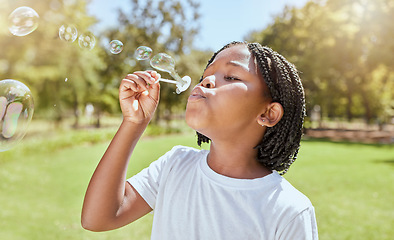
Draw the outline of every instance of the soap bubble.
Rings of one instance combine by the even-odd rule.
[[[18,36],[25,36],[37,29],[38,25],[39,16],[36,11],[29,7],[27,7],[23,6],[23,7],[16,8],[9,16],[9,24],[8,26],[9,30],[13,35]]]
[[[135,52],[135,58],[138,60],[146,60],[150,58],[152,54],[152,49],[146,46],[141,46],[137,48]]]
[[[113,40],[109,43],[110,47],[109,45],[110,49],[110,52],[113,54],[119,54],[123,49],[123,43],[121,41],[117,40]]]
[[[78,33],[78,32],[75,26],[71,25],[62,25],[59,29],[59,36],[61,40],[68,42],[73,42],[76,40]]]
[[[0,152],[8,150],[16,145],[25,135],[29,124],[32,118],[34,110],[34,103],[32,95],[28,87],[22,83],[18,81],[10,79],[0,80]]]
[[[78,39],[79,46],[82,48],[85,48],[89,50],[93,49],[93,48],[95,45],[96,41],[94,36],[91,32],[87,32],[85,33],[80,35]]]

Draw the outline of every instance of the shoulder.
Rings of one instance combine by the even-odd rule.
[[[277,225],[276,231],[282,236],[298,236],[299,234],[304,237],[288,238],[282,238],[285,239],[315,239],[315,237],[311,238],[305,236],[312,233],[317,236],[317,228],[314,208],[309,198],[297,189],[284,178],[275,172],[277,183],[273,191],[270,199],[272,210],[272,218],[275,218],[277,222],[276,227]]]
[[[289,216],[295,216],[307,209],[313,207],[311,202],[308,197],[301,192],[297,189],[284,178],[275,172],[278,183],[275,188],[273,192],[273,196],[272,200],[274,200],[276,205],[277,205],[280,212],[279,214],[283,214]]]
[[[207,155],[208,150],[201,150],[190,147],[178,145],[176,146],[175,146],[169,151],[160,158],[161,162],[165,164],[167,167],[172,168],[176,166],[180,166],[188,165],[196,163],[202,158]]]
[[[175,158],[190,157],[202,155],[207,150],[199,150],[192,147],[177,145],[178,146],[174,146],[171,150],[167,152],[164,156],[166,156],[169,158]]]
[[[280,196],[278,199],[278,204],[283,208],[278,211],[279,217],[278,222],[277,233],[281,236],[280,239],[305,239],[312,240],[318,239],[316,217],[314,208],[311,202],[308,197],[298,190],[285,179],[281,176],[282,180],[280,186]]]

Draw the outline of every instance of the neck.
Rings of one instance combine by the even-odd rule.
[[[212,141],[210,148],[210,152],[208,156],[208,164],[212,170],[222,175],[234,178],[247,179],[261,178],[271,173],[271,170],[268,169],[256,160],[257,150],[250,144],[245,144],[245,141],[230,141],[219,143]]]

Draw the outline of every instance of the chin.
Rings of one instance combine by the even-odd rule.
[[[188,126],[198,132],[205,135],[204,132],[209,129],[212,125],[212,119],[207,116],[207,112],[203,111],[202,110],[187,106],[186,108],[185,115],[185,120]]]
[[[193,114],[188,114],[186,111],[185,120],[188,126],[194,130],[203,134],[204,130],[203,123],[199,117]]]
[[[188,126],[197,131],[198,127],[198,118],[192,114],[188,113],[188,111],[186,111],[185,116],[185,120]]]

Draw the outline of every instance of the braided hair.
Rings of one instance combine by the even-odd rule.
[[[217,55],[223,50],[236,45],[244,44],[253,55],[258,66],[259,71],[268,87],[273,102],[277,102],[281,104],[284,110],[283,118],[274,126],[267,128],[262,140],[255,148],[258,150],[257,161],[261,163],[268,168],[278,172],[282,175],[286,173],[292,163],[296,160],[299,150],[303,123],[306,112],[305,107],[305,96],[301,80],[294,65],[289,62],[282,56],[268,47],[262,46],[258,43],[236,42],[231,42],[215,53],[208,62],[207,67],[211,64]],[[197,142],[200,147],[203,142],[209,143],[210,139],[197,131]],[[200,81],[204,80],[201,77]]]

